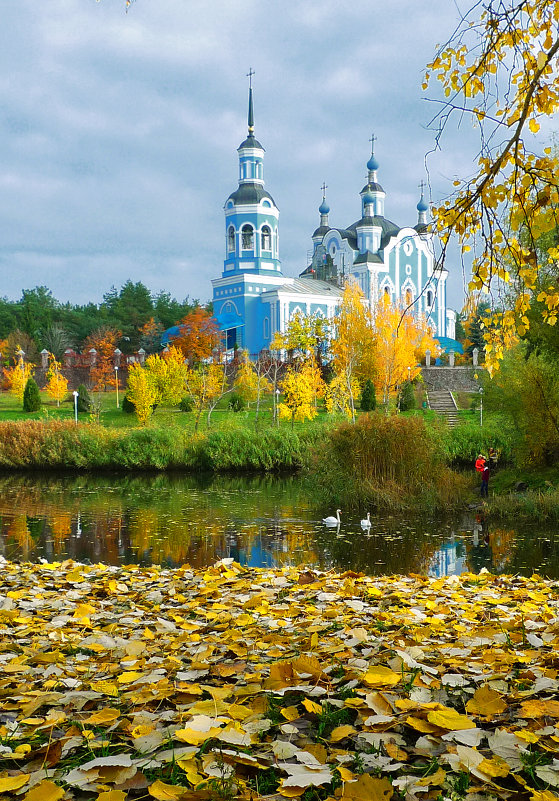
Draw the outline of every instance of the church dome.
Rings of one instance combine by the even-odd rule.
[[[374,155],[373,153],[367,163],[367,169],[370,171],[375,171],[379,169],[379,164],[377,160]]]
[[[257,148],[263,150],[264,149],[260,142],[255,138],[253,134],[249,134],[249,135],[241,144],[238,149],[239,150],[246,148]]]
[[[363,195],[363,202],[365,205],[372,204],[375,202],[375,198],[373,194],[369,191]]]
[[[422,194],[421,198],[418,203],[417,206],[417,211],[420,212],[427,212],[429,207]]]
[[[232,200],[235,205],[248,205],[260,203],[265,198],[269,199],[274,207],[276,205],[271,195],[265,190],[261,184],[250,182],[240,184],[237,190],[230,195],[228,200]]]
[[[370,182],[363,187],[360,194],[368,192],[384,192],[383,187],[378,183],[374,182]]]
[[[319,213],[322,215],[329,214],[330,210],[330,208],[325,198],[324,198],[319,208]]]

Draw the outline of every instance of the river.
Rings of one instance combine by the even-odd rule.
[[[62,561],[69,558],[81,562],[117,564],[157,564],[172,567],[187,563],[199,569],[225,557],[252,566],[304,565],[320,569],[352,570],[372,574],[419,573],[437,577],[485,568],[496,573],[540,574],[553,578],[559,578],[559,540],[554,531],[533,527],[515,528],[499,526],[481,518],[474,510],[442,519],[409,516],[371,515],[372,528],[363,530],[359,522],[367,510],[358,515],[342,513],[340,526],[326,527],[321,518],[335,513],[335,508],[317,509],[312,502],[312,494],[298,476],[274,477],[189,476],[168,474],[133,476],[41,476],[34,473],[0,477],[0,555],[12,561]]]

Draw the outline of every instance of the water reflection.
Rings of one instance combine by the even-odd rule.
[[[371,574],[419,573],[438,576],[486,568],[493,572],[511,572],[529,575],[535,571],[559,578],[559,551],[554,531],[497,528],[474,511],[452,520],[416,520],[393,516],[373,516],[371,529],[363,531],[359,523],[363,515],[343,515],[341,525],[330,529],[321,523],[324,511],[312,508],[311,494],[302,486],[300,477],[231,477],[160,475],[112,477],[54,477],[16,476],[0,478],[0,554],[11,560],[62,560],[68,558],[88,562],[159,564],[172,567],[186,563],[202,568],[224,557],[231,557],[243,564],[255,566],[311,565],[320,568],[350,569]]]

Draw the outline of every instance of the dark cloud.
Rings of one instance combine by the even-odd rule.
[[[448,0],[387,2],[358,0],[350,5],[331,0],[296,2],[169,0],[138,0],[125,15],[124,0],[51,0],[47,3],[22,0],[4,5],[0,46],[0,258],[1,294],[17,299],[22,289],[45,283],[61,301],[97,301],[112,284],[141,280],[154,291],[167,290],[178,297],[210,298],[210,279],[221,273],[224,242],[222,205],[237,183],[237,146],[246,134],[246,70],[255,68],[256,134],[266,148],[265,179],[281,210],[281,252],[285,274],[292,275],[304,267],[317,221],[321,181],[327,180],[332,223],[345,226],[357,219],[371,132],[378,136],[379,177],[387,193],[386,215],[401,225],[416,223],[417,184],[424,176],[424,154],[432,147],[433,135],[424,128],[432,110],[421,98],[421,74],[438,41],[448,38],[456,24],[457,10]],[[432,161],[434,194],[440,198],[456,173],[469,173],[471,156],[458,150]],[[461,306],[461,271],[456,263],[450,301]]]

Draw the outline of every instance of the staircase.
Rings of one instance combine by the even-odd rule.
[[[453,427],[459,423],[460,419],[456,404],[452,393],[448,390],[429,390],[427,395],[429,407],[438,414],[444,416],[447,421],[449,426]]]

